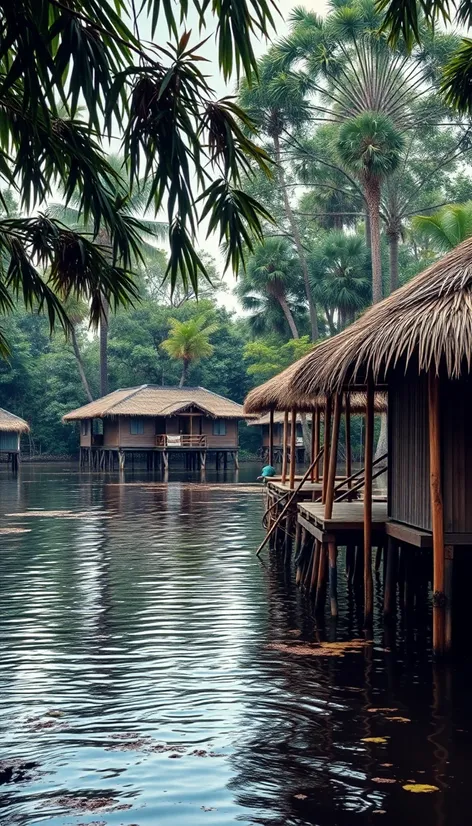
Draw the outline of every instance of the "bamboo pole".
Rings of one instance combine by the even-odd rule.
[[[444,528],[441,471],[440,418],[439,387],[439,379],[434,371],[430,370],[428,374],[429,449],[430,461],[430,485],[433,549],[433,650],[435,654],[440,655],[444,654],[445,646],[445,561]]]
[[[351,439],[351,420],[350,397],[350,393],[346,391],[345,396],[345,439],[346,461],[346,477],[348,488],[352,487],[351,486],[350,478],[352,471]]]
[[[286,503],[283,509],[277,518],[272,524],[271,527],[263,541],[260,545],[255,554],[259,556],[263,548],[281,520],[285,515],[292,502],[311,473],[313,465],[318,464],[323,453],[323,448],[320,448],[319,452],[315,458],[314,462],[310,466],[305,473],[297,487],[291,494]]]
[[[289,486],[291,491],[294,487],[295,480],[296,458],[296,417],[297,419],[296,409],[293,408],[291,412],[291,421],[290,444],[290,463]]]
[[[319,409],[315,413],[315,456],[319,451],[321,446],[320,442],[321,434],[320,432],[321,416]],[[318,463],[315,469],[315,474],[314,481],[319,483],[320,479],[320,464]]]
[[[313,462],[314,457],[317,453],[316,438],[316,416],[317,414],[315,410],[312,414],[311,429],[311,450],[310,461]],[[315,480],[315,470],[313,470],[311,476],[311,482],[313,483]]]
[[[273,451],[274,443],[274,412],[271,408],[269,416],[269,454],[268,461],[269,465],[273,466],[273,462],[274,456],[273,457],[274,449]]]
[[[284,411],[283,434],[282,461],[282,466],[281,479],[282,483],[286,483],[287,471],[287,458],[288,436],[288,427],[289,415],[288,411]]]
[[[325,519],[331,519],[333,506],[337,459],[338,445],[340,424],[342,408],[342,396],[339,392],[335,397],[331,440],[328,472],[327,476],[325,498]]]
[[[324,453],[323,466],[322,489],[322,503],[324,503],[326,499],[326,486],[327,482],[330,453],[330,441],[331,419],[332,397],[329,395],[326,400],[324,423]]]
[[[373,609],[372,549],[372,477],[374,414],[374,388],[373,379],[369,378],[367,384],[367,395],[365,425],[365,457],[364,461],[365,469],[364,502],[364,615],[366,627],[372,624]]]

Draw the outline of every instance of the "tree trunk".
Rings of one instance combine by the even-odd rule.
[[[289,306],[285,296],[279,296],[278,300],[283,311],[291,332],[293,339],[299,339],[299,335],[297,327],[291,310]]]
[[[392,292],[398,288],[399,279],[398,278],[398,248],[399,236],[398,232],[393,231],[388,233],[389,251],[390,277],[390,292]]]
[[[108,332],[109,306],[108,302],[104,296],[102,296],[102,302],[103,308],[100,321],[99,343],[100,345],[100,396],[105,396],[108,392]]]
[[[366,205],[365,214],[365,241],[368,251],[371,252],[371,227],[369,209]]]
[[[307,261],[298,227],[293,211],[291,207],[286,185],[284,171],[281,161],[280,142],[279,135],[274,135],[273,139],[276,161],[278,165],[279,173],[279,179],[281,187],[287,220],[288,220],[299,258],[304,280],[306,294],[309,310],[312,340],[316,341],[319,337],[317,314],[316,305],[313,299],[309,278]]]
[[[325,314],[328,322],[329,332],[330,330],[330,335],[334,336],[338,332],[334,323],[333,317],[333,313],[329,308],[325,307]]]
[[[380,184],[375,178],[365,183],[365,196],[369,207],[371,238],[372,276],[372,298],[373,304],[377,303],[382,300],[383,295],[382,282],[381,248],[380,227]]]
[[[89,401],[91,402],[94,400],[90,390],[84,367],[83,362],[78,343],[75,328],[72,324],[71,331],[71,340],[75,357],[77,364],[79,373],[84,390]]]
[[[179,384],[180,389],[181,388],[187,383],[188,373],[189,363],[190,363],[188,359],[184,358],[183,361],[183,367],[181,377]]]

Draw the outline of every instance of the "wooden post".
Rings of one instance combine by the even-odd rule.
[[[312,464],[317,451],[316,448],[316,412],[312,412],[311,429],[311,453],[310,460]],[[315,476],[316,472],[314,468],[311,475],[311,480],[312,484],[315,480]]]
[[[450,654],[452,649],[452,608],[453,586],[453,574],[454,552],[454,546],[445,546],[445,582],[444,586],[445,592],[445,639],[444,650],[445,654]]]
[[[324,427],[324,451],[323,466],[322,489],[322,503],[325,503],[326,499],[326,491],[330,453],[330,440],[331,420],[332,398],[331,396],[327,396],[325,408]]]
[[[398,547],[396,541],[391,537],[387,537],[387,552],[386,575],[384,587],[384,614],[388,616],[395,612],[396,596],[397,572],[398,566]]]
[[[445,557],[443,507],[441,473],[440,414],[439,389],[439,379],[432,368],[428,374],[429,447],[430,465],[430,488],[432,519],[433,557],[433,650],[436,655],[444,655],[445,647]]]
[[[337,597],[337,548],[335,542],[328,542],[329,562],[329,580],[330,602],[331,616],[336,618],[338,614]]]
[[[317,455],[320,449],[320,430],[321,416],[320,411],[318,408],[315,413],[315,455]],[[320,479],[320,465],[319,462],[316,466],[315,471],[314,481],[319,483]]]
[[[289,415],[288,411],[284,411],[283,434],[282,459],[282,466],[281,479],[282,483],[286,483],[287,471],[287,459],[288,437],[288,429]]]
[[[268,464],[273,466],[274,456],[274,412],[271,408],[269,416],[269,459]]]
[[[367,384],[367,393],[365,427],[365,456],[364,460],[365,472],[364,497],[364,614],[366,627],[372,625],[373,607],[372,549],[372,470],[374,426],[374,388],[373,379],[369,378]]]
[[[295,480],[296,454],[296,423],[297,416],[296,409],[293,408],[291,414],[291,421],[290,444],[290,465],[289,488],[294,490]]]
[[[338,444],[340,423],[342,407],[342,396],[338,392],[335,397],[333,422],[329,462],[325,492],[325,519],[331,519],[334,499],[334,491],[336,472]]]
[[[351,486],[351,481],[350,479],[352,472],[351,438],[351,421],[350,398],[350,393],[346,391],[345,396],[345,439],[346,461],[346,469],[347,485],[350,490]]]

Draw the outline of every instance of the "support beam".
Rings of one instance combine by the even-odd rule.
[[[282,460],[282,464],[281,479],[282,483],[286,483],[287,471],[287,464],[288,442],[288,434],[289,414],[288,410],[284,412],[283,433]]]
[[[269,465],[273,466],[274,460],[274,412],[271,408],[269,416],[269,462],[268,460]]]
[[[350,479],[352,472],[351,436],[351,420],[350,397],[350,393],[346,391],[345,396],[345,439],[346,461],[346,476],[348,489],[351,487],[351,483]]]
[[[439,379],[433,369],[428,374],[428,400],[429,434],[430,478],[430,488],[433,544],[433,650],[436,655],[440,656],[445,653],[445,560],[444,527],[441,469],[440,420]]]
[[[315,412],[314,417],[315,431],[314,435],[315,441],[315,450],[314,455],[316,456],[319,452],[321,444],[321,435],[320,430],[321,418],[321,414],[319,408]],[[318,463],[315,468],[314,479],[313,481],[319,483],[320,479],[320,463]]]
[[[335,397],[331,443],[330,448],[330,454],[328,472],[328,477],[326,482],[325,505],[325,519],[331,519],[333,506],[337,459],[340,423],[342,408],[342,396],[339,392]]]
[[[325,503],[326,499],[326,490],[330,453],[330,441],[331,421],[332,401],[332,397],[329,395],[326,400],[324,423],[324,451],[323,466],[322,489],[322,503]]]
[[[364,497],[364,616],[366,627],[371,627],[373,615],[373,589],[372,566],[372,474],[374,427],[374,387],[373,380],[370,376],[367,383],[366,413],[365,420],[365,454],[364,458],[365,472]]]
[[[296,435],[297,413],[294,407],[291,412],[291,421],[290,444],[290,467],[289,486],[291,490],[294,489],[295,479],[296,457]]]

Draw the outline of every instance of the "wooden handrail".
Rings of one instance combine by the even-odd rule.
[[[335,499],[336,504],[337,503],[342,501],[364,486],[365,480],[361,479],[358,483],[345,492]],[[372,480],[376,479],[379,476],[386,472],[388,466],[380,468],[377,472],[372,475]]]
[[[362,475],[365,471],[365,467],[363,467],[348,478],[344,478],[334,487],[334,494],[341,488],[345,486],[348,482],[352,481]],[[374,460],[372,464],[372,468],[376,466],[380,462],[384,460],[388,457],[388,453],[386,453]]]

